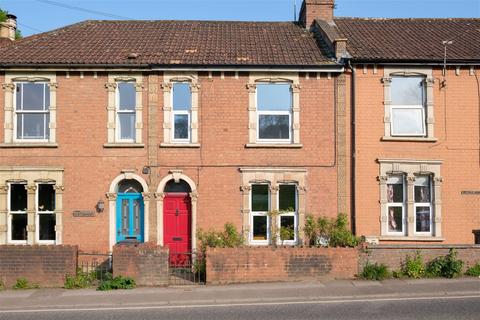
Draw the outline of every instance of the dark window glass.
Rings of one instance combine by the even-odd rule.
[[[289,125],[290,117],[289,115],[259,115],[259,139],[290,139]]]
[[[164,192],[177,193],[187,193],[191,192],[191,189],[189,184],[183,180],[179,180],[179,181],[177,184],[174,180],[170,180],[166,185],[164,191]]]
[[[174,139],[188,139],[189,133],[189,126],[188,115],[182,114],[178,114],[174,116]]]
[[[282,211],[287,211],[291,212],[296,211],[296,186],[294,185],[280,185],[279,190],[279,210]]]
[[[143,190],[143,188],[139,182],[133,179],[126,179],[128,180],[123,180],[119,183],[118,188],[118,193],[141,193]]]
[[[292,216],[280,216],[281,231],[280,229],[281,240],[294,240],[295,238],[295,218]]]
[[[277,84],[257,84],[257,107],[259,111],[290,111],[292,104],[292,95],[289,83],[279,83]]]
[[[431,200],[430,180],[430,176],[417,176],[415,182],[414,191],[415,189],[415,202],[420,203],[429,203]]]
[[[135,84],[132,82],[118,82],[119,98],[119,109],[122,110],[134,110],[136,105],[136,93]]]
[[[403,203],[404,199],[403,184],[388,184],[387,187],[387,196],[388,202],[393,203]]]
[[[12,240],[16,240],[21,241],[27,240],[27,214],[12,214],[11,217],[11,234]]]
[[[267,185],[252,185],[252,190],[251,205],[252,211],[257,212],[265,212],[269,211],[269,202],[268,198],[269,194],[269,186]]]
[[[40,214],[39,217],[39,222],[40,226],[39,227],[40,231],[39,236],[39,240],[55,240],[56,238],[55,232],[56,218],[55,214]]]
[[[54,211],[55,209],[55,194],[54,185],[50,184],[39,184],[38,187],[38,210],[41,211]]]
[[[416,207],[416,231],[419,232],[430,232],[430,226],[431,220],[430,222],[431,217],[430,212],[430,207]]]
[[[190,83],[174,83],[173,86],[173,110],[190,110],[192,101],[191,94]]]
[[[10,210],[13,211],[26,211],[27,209],[27,194],[26,185],[24,184],[11,184],[10,187],[11,188],[10,195]]]
[[[254,216],[253,219],[253,240],[267,240],[267,217],[265,216]]]

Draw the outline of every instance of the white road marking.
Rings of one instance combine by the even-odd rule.
[[[447,300],[470,299],[480,299],[480,295],[466,295],[464,296],[435,296],[413,297],[370,298],[358,299],[317,300],[305,301],[293,301],[246,303],[210,304],[184,305],[176,305],[146,306],[108,307],[84,308],[70,308],[34,309],[20,310],[22,309],[8,310],[0,310],[0,314],[25,313],[58,313],[62,312],[107,311],[149,310],[172,309],[190,308],[188,309],[199,308],[215,308],[238,307],[261,306],[294,305],[332,304],[343,303],[376,302],[390,302],[407,301],[430,300]]]

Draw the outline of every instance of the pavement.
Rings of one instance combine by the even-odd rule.
[[[421,279],[417,280],[403,279],[391,279],[383,281],[343,280],[327,280],[281,283],[263,283],[215,286],[207,285],[155,288],[149,288],[145,287],[128,290],[120,290],[103,292],[92,289],[70,290],[58,289],[9,290],[0,291],[0,315],[15,312],[40,312],[50,310],[80,310],[154,308],[167,308],[199,306],[236,306],[256,304],[271,304],[321,302],[357,301],[384,300],[397,300],[448,299],[474,299],[480,302],[480,278],[462,278],[458,279]]]

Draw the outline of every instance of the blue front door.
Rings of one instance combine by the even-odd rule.
[[[117,242],[127,240],[136,240],[142,242],[144,241],[144,209],[143,198],[140,193],[119,193],[117,197],[116,212],[116,238]]]

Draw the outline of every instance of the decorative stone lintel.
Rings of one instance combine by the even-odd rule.
[[[183,170],[178,169],[174,169],[169,171],[172,175],[173,179],[175,182],[175,183],[179,183],[180,181],[181,176],[183,172]]]
[[[107,199],[111,201],[115,201],[117,198],[117,194],[115,193],[106,193],[106,195]]]
[[[197,192],[195,191],[194,191],[189,194],[191,199],[191,201],[197,201],[199,196]]]
[[[161,199],[163,200],[165,196],[165,193],[161,192],[159,193],[154,193],[154,197],[157,199]]]
[[[152,196],[152,194],[148,192],[143,192],[142,194],[144,201],[148,201],[151,200]]]
[[[2,85],[2,89],[8,92],[12,92],[13,93],[15,88],[15,84],[13,83],[3,83]]]

